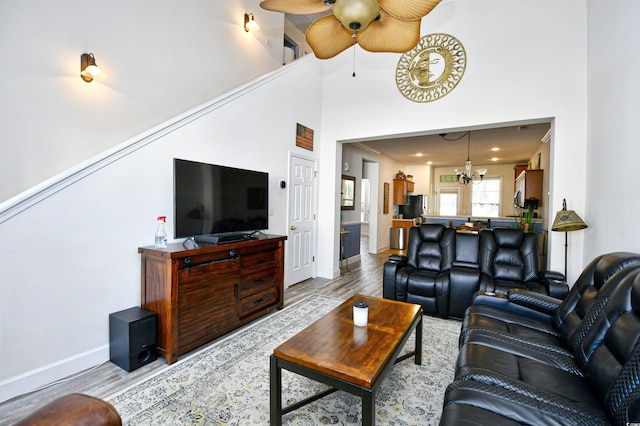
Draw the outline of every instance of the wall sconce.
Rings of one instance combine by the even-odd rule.
[[[255,31],[256,31],[260,28],[258,24],[255,20],[254,14],[250,13],[249,14],[245,13],[244,16],[244,28],[246,32]]]
[[[100,70],[95,61],[93,53],[88,54],[84,53],[81,56],[81,78],[86,82],[91,82],[95,78],[103,75],[102,71]]]

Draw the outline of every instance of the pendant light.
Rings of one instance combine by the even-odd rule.
[[[487,172],[487,169],[476,169],[473,173],[471,169],[472,167],[470,156],[470,131],[467,132],[468,142],[468,152],[467,159],[465,164],[464,169],[454,169],[459,183],[465,185],[470,184],[468,183],[478,184],[483,181],[484,176]]]

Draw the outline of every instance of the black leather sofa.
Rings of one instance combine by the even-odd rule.
[[[471,305],[475,292],[482,291],[505,295],[510,289],[517,288],[528,290],[558,298],[564,297],[569,292],[563,275],[556,272],[540,271],[538,263],[538,241],[535,233],[527,233],[515,228],[496,228],[492,230],[483,230],[478,234],[462,233],[441,224],[424,224],[418,227],[412,227],[409,232],[407,255],[391,255],[383,270],[383,298],[421,304],[425,313],[433,316],[462,318],[466,309]]]
[[[455,378],[446,391],[440,425],[521,425],[604,425],[608,424],[625,425],[640,422],[640,253],[612,253],[595,258],[582,273],[567,296],[561,300],[528,290],[517,289],[508,291],[507,295],[495,296],[478,293],[463,319]]]

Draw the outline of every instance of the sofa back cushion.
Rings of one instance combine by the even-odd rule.
[[[620,279],[618,284],[595,321],[594,325],[583,341],[581,347],[589,360],[585,370],[594,387],[616,424],[628,424],[630,409],[634,411],[638,408],[629,406],[637,403],[638,392],[640,388],[639,366],[640,362],[640,267],[632,267],[616,273],[611,279]]]
[[[447,228],[441,224],[424,224],[418,227],[412,227],[410,230],[407,251],[407,264],[417,269],[437,273],[450,269],[455,255],[455,229]]]
[[[456,235],[456,245],[455,243],[456,251],[454,265],[458,265],[468,267],[478,267],[480,242],[478,234],[457,232]]]
[[[593,315],[597,315],[599,307],[593,304],[604,285],[620,270],[636,265],[640,265],[640,255],[635,253],[617,252],[599,256],[590,262],[580,275],[554,314],[554,321],[555,325],[570,346],[574,346],[576,342],[581,340],[591,326],[594,319]],[[589,311],[593,317],[586,319],[587,323],[583,323]],[[581,331],[575,331],[580,327]]]
[[[480,236],[480,262],[481,272],[495,280],[521,282],[537,279],[538,274],[538,256],[537,237],[535,233],[526,233],[516,228],[496,228],[492,230],[482,230]]]

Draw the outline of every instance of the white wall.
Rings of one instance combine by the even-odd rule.
[[[459,0],[442,3],[422,21],[422,34],[442,32],[453,35],[461,41],[467,51],[468,63],[464,77],[451,93],[435,102],[420,104],[409,101],[400,94],[395,84],[395,70],[400,54],[369,53],[357,48],[357,77],[352,77],[353,55],[351,50],[324,63],[323,118],[323,159],[320,167],[322,175],[337,176],[340,163],[329,150],[336,141],[364,139],[388,135],[446,131],[450,129],[523,122],[528,120],[549,121],[553,118],[554,145],[552,155],[556,163],[556,170],[551,179],[551,211],[556,211],[561,205],[563,197],[570,193],[573,206],[579,210],[585,207],[586,146],[586,4],[584,0],[517,2],[510,0]],[[320,233],[334,232],[338,214],[333,194],[333,186],[320,186],[321,206],[333,206],[333,215],[321,217]],[[576,278],[583,265],[583,235],[576,235],[569,259],[569,278]],[[551,269],[563,269],[563,245],[563,235],[551,235]],[[320,242],[319,252],[337,252],[337,244]],[[333,262],[334,256],[320,261],[320,269],[327,269],[323,262]]]
[[[412,175],[414,184],[414,190],[413,194],[418,195],[430,195],[432,182],[431,181],[432,169],[431,165],[415,165],[411,166],[405,166],[404,170],[406,175]],[[429,204],[432,201],[428,199]]]
[[[261,10],[258,0],[241,0],[232,2],[193,0],[186,3],[169,0],[54,1],[40,0],[26,0],[18,2],[0,1],[0,57],[3,63],[0,72],[0,197],[1,202],[103,151],[282,65],[282,33],[284,14]],[[87,84],[80,77],[80,54],[92,52],[107,77]],[[253,12],[261,27],[257,33],[246,33],[243,28],[244,12]]]
[[[0,224],[1,245],[0,268],[0,391],[0,400],[108,360],[108,313],[140,305],[140,262],[137,247],[153,244],[156,216],[164,214],[170,218],[173,210],[173,158],[181,158],[269,172],[270,183],[270,233],[286,235],[287,214],[286,191],[279,188],[279,181],[288,179],[288,152],[296,152],[317,158],[320,146],[313,152],[295,147],[296,122],[300,122],[314,129],[320,129],[320,66],[312,57],[295,62],[264,84],[257,84],[245,95],[228,99],[217,109],[111,164]],[[303,103],[292,102],[301,92],[309,96]],[[172,222],[169,218],[167,226],[168,236],[173,236]]]
[[[620,0],[613,2],[598,0],[589,0],[589,35],[588,66],[589,82],[588,86],[589,100],[588,120],[587,197],[586,209],[572,201],[567,207],[576,211],[590,227],[585,230],[569,233],[569,251],[573,251],[580,242],[574,234],[582,234],[586,242],[585,261],[610,251],[625,251],[640,252],[640,232],[637,224],[640,204],[637,188],[640,147],[638,140],[638,102],[640,90],[638,75],[640,68],[640,32],[637,27],[637,20],[640,15],[640,3],[635,0]]]

